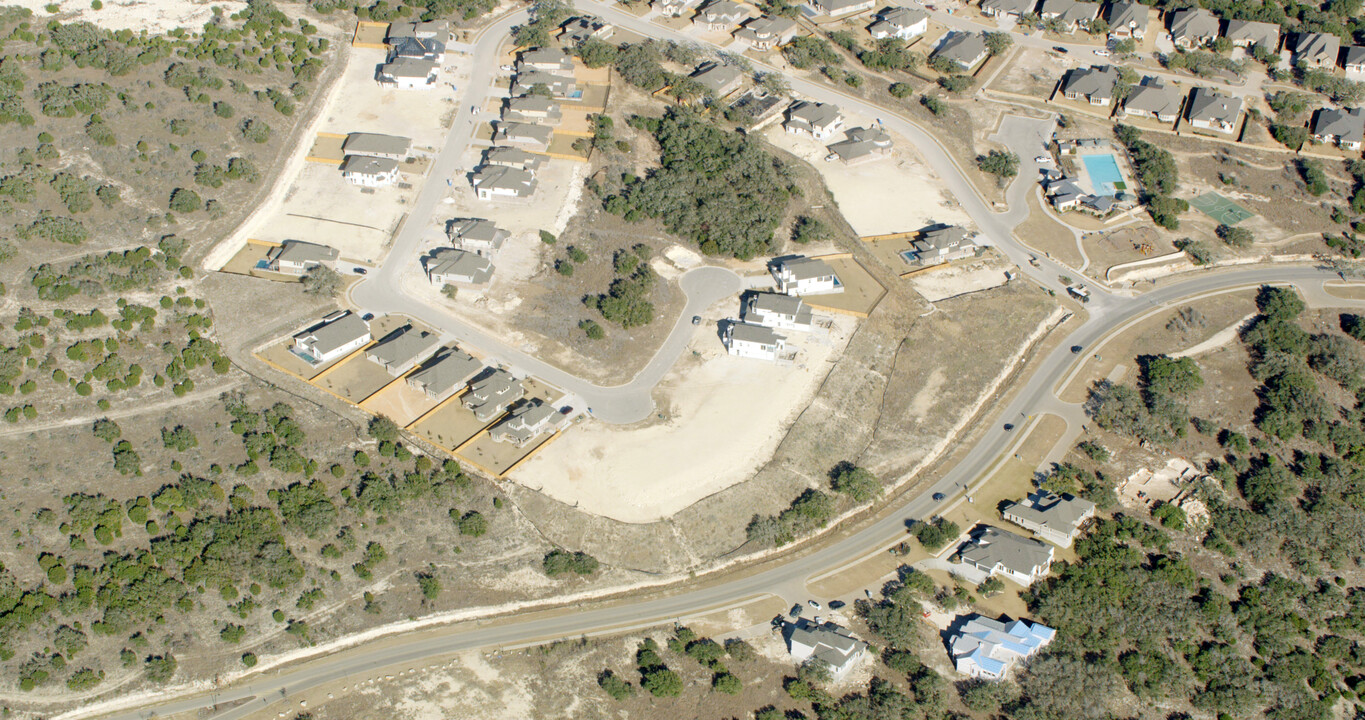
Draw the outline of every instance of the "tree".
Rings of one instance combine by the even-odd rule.
[[[305,293],[327,297],[335,297],[342,285],[342,276],[332,268],[322,265],[317,265],[308,271],[301,281]]]
[[[834,490],[848,496],[856,502],[861,503],[875,499],[881,492],[881,484],[875,475],[863,468],[855,466],[850,463],[839,463],[831,473],[831,483]]]
[[[107,418],[102,418],[95,421],[92,428],[93,434],[98,438],[106,442],[113,443],[121,437],[121,428],[116,422]]]
[[[743,685],[739,678],[728,672],[718,673],[713,677],[712,686],[715,691],[730,695],[737,695],[742,689]]]
[[[1147,205],[1148,213],[1156,224],[1169,230],[1175,230],[1179,228],[1179,215],[1189,210],[1189,203],[1183,199],[1164,196],[1153,196],[1148,198]]]
[[[1254,234],[1249,230],[1245,228],[1240,228],[1223,224],[1216,229],[1216,234],[1228,245],[1239,248],[1246,248],[1251,246],[1254,241]]]
[[[903,99],[908,97],[913,94],[913,86],[907,83],[897,82],[890,85],[888,89],[889,94],[898,99]]]
[[[164,447],[182,452],[198,445],[197,439],[193,432],[188,428],[182,425],[178,425],[173,429],[162,428],[161,435]]]
[[[478,537],[487,533],[487,521],[485,517],[476,511],[469,511],[460,518],[458,525],[460,534],[465,536],[474,537]]]
[[[202,201],[199,195],[193,191],[185,188],[177,188],[171,193],[168,204],[170,210],[177,213],[191,213],[200,210],[203,205]]]
[[[642,686],[655,697],[678,697],[684,688],[681,678],[674,672],[665,667],[660,666],[650,669],[643,674]]]
[[[984,35],[984,40],[990,56],[997,56],[1006,52],[1013,44],[1012,36],[1007,32],[986,32]]]
[[[1260,288],[1256,300],[1257,306],[1263,316],[1269,320],[1276,321],[1291,322],[1299,316],[1305,308],[1305,304],[1296,291],[1291,288],[1280,287],[1267,285]]]
[[[1322,168],[1320,163],[1306,158],[1299,158],[1296,163],[1297,168],[1304,181],[1307,191],[1314,196],[1322,196],[1329,188],[1326,175]]]
[[[995,175],[1002,179],[1014,177],[1018,174],[1019,159],[1017,155],[1007,151],[991,150],[988,154],[977,158],[978,168],[984,172]]]
[[[552,577],[565,573],[571,572],[581,575],[589,575],[595,572],[599,566],[598,561],[590,555],[581,551],[571,552],[560,549],[554,549],[543,558],[543,569],[546,574]]]
[[[168,653],[164,655],[148,657],[145,663],[145,674],[148,680],[155,683],[163,684],[169,681],[176,671],[177,662],[173,655]]]
[[[1080,657],[1056,654],[1035,659],[1020,679],[1025,706],[1039,713],[1041,717],[1068,718],[1078,720],[1098,720],[1109,716],[1110,703],[1118,696],[1119,682],[1107,664],[1095,663]]]
[[[438,578],[430,572],[416,574],[416,579],[423,597],[429,600],[435,600],[439,595],[441,591],[441,584]]]
[[[377,441],[394,443],[400,441],[401,437],[399,428],[395,422],[386,416],[380,415],[371,419],[368,424],[367,429],[368,434]]]
[[[605,670],[598,675],[598,685],[610,696],[619,702],[634,694],[634,687],[628,682],[622,679],[610,670]]]

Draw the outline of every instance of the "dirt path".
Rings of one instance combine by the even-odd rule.
[[[161,411],[169,408],[192,403],[217,396],[242,384],[244,380],[238,379],[221,385],[150,404],[133,407],[122,410],[84,415],[43,423],[0,429],[0,437],[11,437],[69,427],[92,424],[96,419],[105,418],[117,420]]]

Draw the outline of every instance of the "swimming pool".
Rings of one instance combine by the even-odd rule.
[[[1100,194],[1113,194],[1117,191],[1126,188],[1122,175],[1112,154],[1082,155],[1082,160],[1085,166],[1095,193]]]

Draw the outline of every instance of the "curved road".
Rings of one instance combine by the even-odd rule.
[[[1255,268],[1203,274],[1130,298],[1096,290],[1089,319],[1021,379],[1022,390],[1000,411],[964,459],[923,493],[885,511],[880,519],[853,534],[759,572],[735,571],[720,575],[707,587],[691,590],[676,585],[675,594],[644,600],[619,599],[579,604],[575,612],[487,626],[441,627],[407,643],[375,643],[297,664],[293,669],[262,675],[235,686],[111,716],[124,720],[202,710],[235,702],[244,703],[216,714],[205,712],[200,717],[235,720],[269,706],[292,694],[361,673],[475,648],[505,646],[557,638],[616,632],[654,625],[772,593],[774,588],[802,586],[806,579],[903,537],[908,522],[933,515],[962,489],[976,484],[1016,437],[1001,426],[1004,421],[1057,403],[1056,388],[1082,358],[1069,352],[1068,345],[1092,346],[1118,327],[1154,309],[1198,295],[1245,285],[1296,282],[1314,288],[1337,275],[1326,269],[1300,266]],[[415,257],[422,221],[396,239],[390,262],[356,288],[355,299],[368,307],[412,314],[518,366],[529,368],[601,405],[605,398],[619,418],[648,409],[648,390],[671,365],[688,338],[687,320],[696,310],[737,289],[738,279],[726,270],[700,268],[685,275],[681,284],[688,295],[687,307],[659,354],[631,383],[615,388],[594,387],[503,345],[496,340],[398,292],[379,289],[398,285],[399,263]],[[987,235],[1014,259],[1030,253],[1011,238],[1008,231],[1028,213],[1023,198],[1031,182],[1017,182],[1009,190],[1010,212],[993,213],[937,142],[912,123],[837,91],[791,77],[792,87],[820,101],[837,102],[859,113],[880,116],[892,129],[912,139]],[[448,177],[472,127],[472,118],[462,116],[433,168],[432,178]],[[671,33],[605,5],[583,0],[579,3],[629,29],[667,38]],[[498,22],[478,41],[479,54],[491,59],[505,29],[519,20],[520,13]],[[1054,263],[1032,271],[1026,262],[1020,266],[1048,287],[1061,288],[1055,277],[1070,270]],[[427,191],[440,183],[430,181],[419,197],[413,217],[428,218],[440,193]],[[1012,130],[1023,141],[1043,127],[1025,124]],[[475,88],[465,105],[482,102],[482,90]],[[934,492],[950,496],[943,502],[931,501]]]

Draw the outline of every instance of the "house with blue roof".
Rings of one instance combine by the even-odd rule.
[[[1005,679],[1012,667],[1033,657],[1055,637],[1055,629],[1022,620],[1008,620],[1006,615],[997,620],[976,615],[968,618],[948,643],[958,671],[970,677],[996,681]]]

